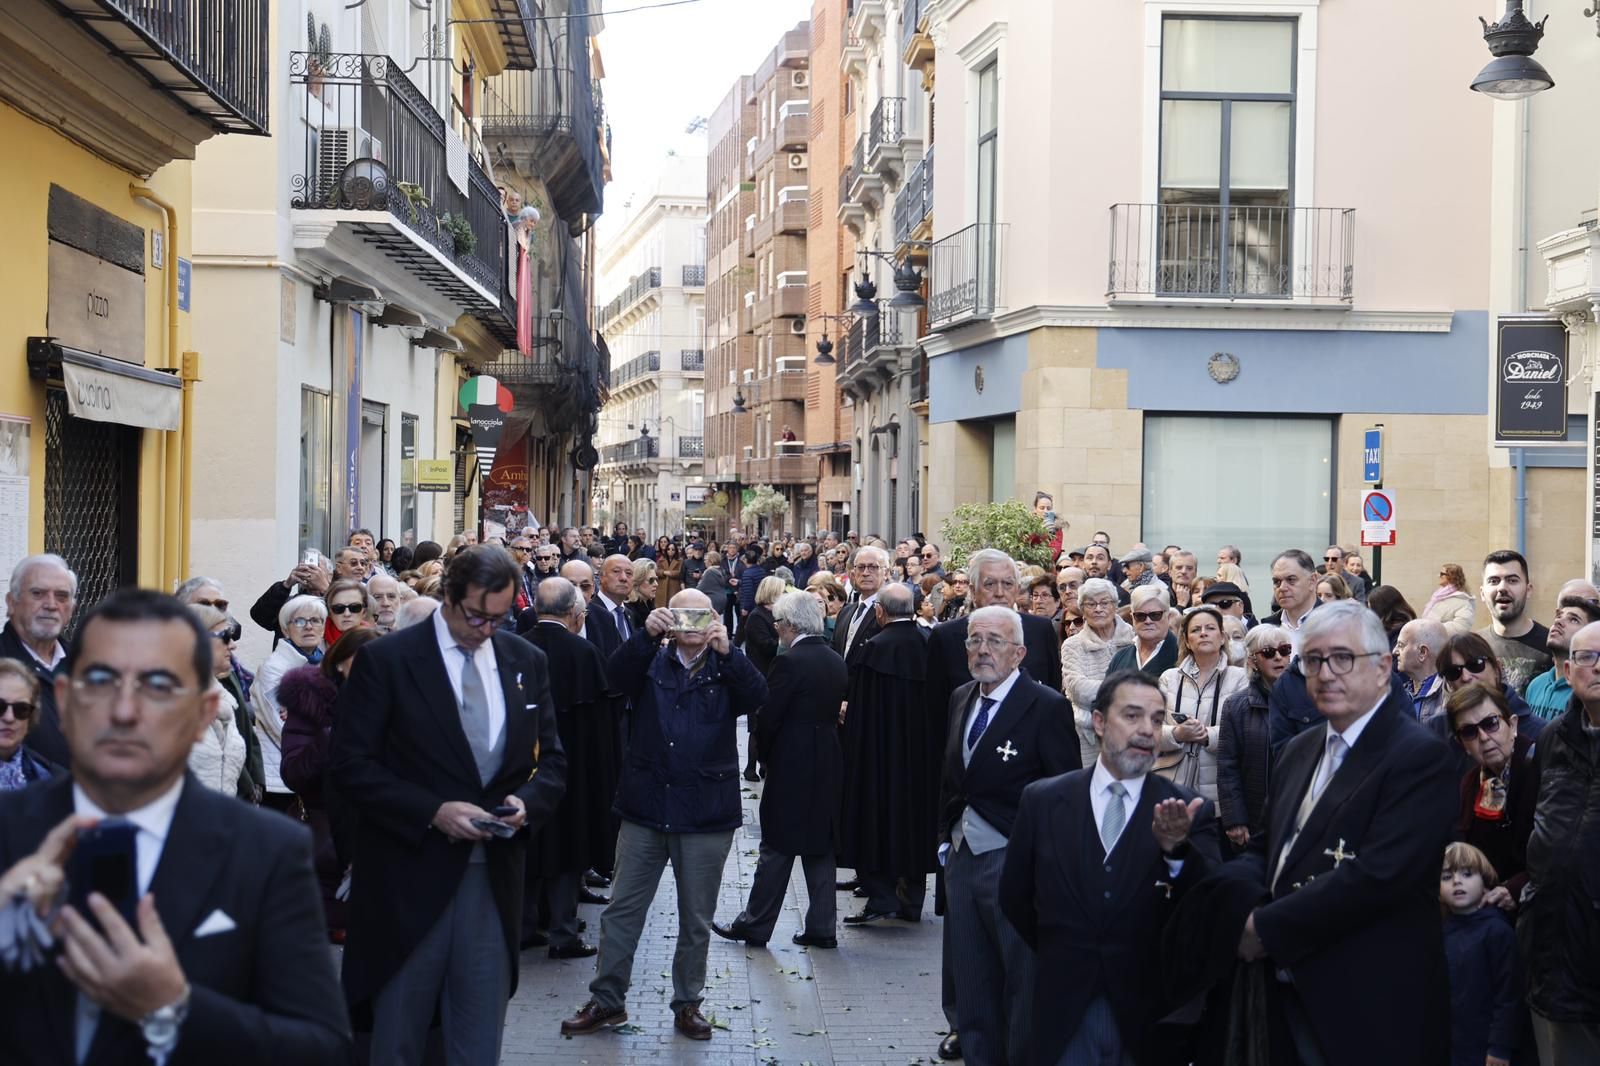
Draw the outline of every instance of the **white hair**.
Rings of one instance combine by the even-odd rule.
[[[864,555],[871,553],[879,559],[880,564],[886,568],[891,564],[891,559],[887,550],[873,545],[867,545],[857,549],[851,559],[852,565]]]
[[[967,560],[966,569],[972,580],[976,582],[979,571],[985,566],[1006,566],[1011,568],[1015,580],[1018,574],[1018,567],[1016,561],[1006,553],[998,549],[992,548],[986,548],[973,553]]]
[[[1324,604],[1312,611],[1301,627],[1301,646],[1340,628],[1353,625],[1357,628],[1362,652],[1375,655],[1388,655],[1391,651],[1383,624],[1376,614],[1355,600],[1341,600]]]
[[[324,598],[307,594],[302,594],[290,598],[278,612],[279,631],[286,635],[291,619],[302,611],[310,611],[318,616],[319,620],[326,621],[328,613]]]
[[[394,630],[403,629],[426,620],[441,606],[440,601],[430,596],[420,596],[401,604],[396,613]]]
[[[1115,586],[1108,580],[1101,578],[1091,578],[1084,581],[1079,588],[1077,600],[1080,609],[1087,600],[1104,598],[1109,599],[1115,608],[1118,598]]]
[[[78,578],[62,556],[52,553],[40,553],[25,557],[17,563],[11,573],[9,584],[9,593],[15,599],[20,599],[27,576],[33,569],[43,566],[56,568],[66,573],[70,580],[72,594],[75,598],[78,588]]]
[[[1164,608],[1171,608],[1171,602],[1170,595],[1164,583],[1158,582],[1136,587],[1130,592],[1130,606],[1136,609],[1145,602],[1152,599],[1158,600]]]
[[[1006,629],[1014,642],[1019,645],[1024,644],[1024,631],[1021,617],[1013,608],[997,605],[992,605],[974,610],[968,617],[969,634],[972,624],[979,621],[992,621],[1001,623]]]
[[[187,605],[196,592],[205,587],[213,587],[223,592],[223,584],[214,578],[203,576],[195,576],[180,584],[175,588],[174,595],[179,601]]]
[[[821,635],[824,631],[824,613],[820,601],[808,592],[792,589],[783,593],[771,607],[775,621],[790,623],[801,635]]]

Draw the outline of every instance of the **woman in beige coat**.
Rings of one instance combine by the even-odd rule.
[[[1116,615],[1118,598],[1115,587],[1108,581],[1099,578],[1086,580],[1078,591],[1078,606],[1085,623],[1081,630],[1066,640],[1062,647],[1062,690],[1073,705],[1079,735],[1083,766],[1089,767],[1098,756],[1099,743],[1091,722],[1092,704],[1115,653],[1135,640],[1135,634],[1131,625]]]
[[[1466,579],[1463,569],[1457,564],[1447,563],[1440,566],[1439,585],[1424,609],[1422,617],[1443,624],[1450,636],[1463,635],[1472,630],[1475,619],[1476,601],[1466,588]]]

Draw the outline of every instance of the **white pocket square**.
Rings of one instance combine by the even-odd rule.
[[[219,909],[213,911],[194,931],[194,937],[199,938],[232,931],[237,928],[236,923],[225,913]]]

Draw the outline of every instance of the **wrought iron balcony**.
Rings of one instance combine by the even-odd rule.
[[[975,223],[935,242],[930,251],[930,296],[928,300],[928,325],[930,330],[949,329],[969,322],[992,317],[1001,305],[1001,267],[1006,223]]]
[[[1111,248],[1107,294],[1110,299],[1185,298],[1240,300],[1277,300],[1349,305],[1353,300],[1354,209],[1200,205],[1118,204],[1111,208]]]
[[[599,324],[602,329],[608,328],[616,318],[653,292],[661,288],[661,271],[659,267],[654,267],[630,279],[627,287],[605,307],[599,316]]]
[[[905,99],[900,97],[882,97],[874,108],[869,123],[867,157],[869,166],[873,165],[885,149],[899,144],[903,134]]]
[[[639,463],[659,458],[659,438],[654,436],[641,436],[619,444],[609,445],[602,448],[602,463],[618,463],[622,464]]]
[[[700,435],[693,436],[678,436],[677,441],[677,453],[679,458],[686,458],[699,459],[704,457],[704,437]]]
[[[857,318],[852,323],[848,331],[846,339],[844,363],[848,365],[857,362],[864,356],[867,330],[867,318]]]
[[[838,219],[860,237],[865,227],[866,208],[860,194],[867,168],[865,159],[866,139],[865,134],[857,140],[849,163],[840,173]]]
[[[900,52],[902,56],[909,51],[918,31],[928,0],[902,0],[901,9],[900,40]]]
[[[923,223],[931,218],[933,203],[933,187],[934,153],[931,145],[926,154],[910,171],[896,198],[894,213],[894,233],[897,247],[904,247],[909,241],[917,239]]]
[[[694,373],[703,373],[705,368],[705,353],[702,349],[680,350],[680,368],[683,372]]]
[[[706,268],[704,264],[697,264],[693,265],[684,265],[682,269],[681,282],[683,288],[704,288],[706,280]]]
[[[486,145],[504,144],[510,157],[523,172],[538,175],[549,191],[557,215],[571,222],[603,211],[604,174],[602,107],[598,85],[591,77],[586,35],[569,28],[570,54],[560,58],[561,65],[526,71],[506,71],[489,82],[482,95],[481,134]]]
[[[661,370],[660,351],[649,351],[621,365],[612,375],[612,389],[619,390],[639,379]]]
[[[290,57],[290,84],[306,98],[295,106],[308,116],[290,182],[290,209],[372,213],[372,221],[355,224],[362,238],[438,291],[478,314],[503,339],[515,344],[515,299],[508,283],[513,244],[498,189],[396,62],[384,55],[293,53]],[[430,256],[419,244],[433,248]]]

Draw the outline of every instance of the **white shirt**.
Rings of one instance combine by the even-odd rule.
[[[48,662],[41,658],[26,642],[22,642],[23,647],[33,659],[53,671],[61,664],[65,657],[65,650],[61,642],[57,641],[54,646],[51,658]]]
[[[498,665],[493,652],[492,640],[486,639],[472,655],[472,661],[482,681],[487,701],[489,739],[492,746],[503,730],[506,719],[505,695],[499,679]],[[441,611],[435,610],[432,614],[432,621],[452,690],[459,708],[463,699],[462,688],[463,670],[466,664],[459,644],[451,633]]]
[[[1093,824],[1097,837],[1109,804],[1115,799],[1110,790],[1112,783],[1118,780],[1108,771],[1103,759],[1097,759],[1091,778],[1090,795]],[[1107,856],[1128,829],[1139,803],[1146,774],[1121,780],[1125,793],[1120,799],[1125,813],[1123,828],[1107,850]],[[1175,879],[1181,874],[1184,860],[1163,857],[1170,876]]]
[[[160,860],[185,780],[181,776],[168,790],[147,805],[119,816],[134,824],[138,830],[135,837],[137,890],[141,897],[147,893]],[[96,1032],[100,1011],[98,1006],[80,993],[76,998],[75,1036],[77,1061],[82,1063],[86,1058]],[[78,783],[73,784],[74,813],[79,816],[103,819],[111,816],[92,801]]]
[[[1314,598],[1311,606],[1295,620],[1291,620],[1287,610],[1280,609],[1280,623],[1290,634],[1291,644],[1296,655],[1300,653],[1301,641],[1300,633],[1305,620],[1318,604]]]

